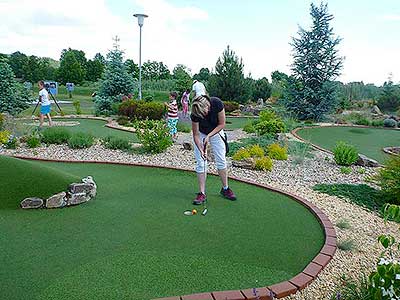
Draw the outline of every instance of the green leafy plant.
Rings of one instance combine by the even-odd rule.
[[[349,220],[344,219],[340,219],[342,220],[339,220],[336,224],[337,227],[341,229],[350,229],[351,227],[348,221]]]
[[[260,158],[264,156],[264,151],[262,147],[257,144],[255,145],[253,145],[248,148],[248,151],[251,157],[255,157]]]
[[[355,247],[354,242],[353,240],[346,240],[342,241],[339,241],[337,244],[337,246],[340,250],[345,251],[353,251]]]
[[[127,126],[129,123],[129,118],[127,116],[121,115],[123,116],[118,116],[117,120],[116,120],[119,125],[123,126]]]
[[[260,122],[268,122],[274,120],[279,119],[279,118],[275,112],[276,111],[270,110],[264,110],[260,112],[259,117]]]
[[[276,143],[275,143],[268,146],[267,149],[268,156],[273,159],[280,160],[287,160],[288,157],[287,152],[287,148],[285,147],[283,147]]]
[[[42,131],[42,134],[41,141],[46,144],[60,144],[67,143],[69,138],[70,138],[71,134],[67,129],[60,127],[50,127]]]
[[[370,126],[371,124],[370,120],[367,118],[361,115],[355,120],[354,124],[359,125]]]
[[[385,119],[383,123],[384,127],[395,128],[397,127],[397,122],[395,120],[391,119]]]
[[[384,125],[384,121],[382,120],[375,120],[371,121],[371,126],[378,127],[383,127]]]
[[[258,123],[255,126],[256,133],[261,136],[267,134],[275,134],[280,133],[285,131],[285,126],[282,120],[275,119],[275,120],[266,121],[262,121]]]
[[[343,275],[341,279],[340,285],[334,293],[330,299],[333,300],[375,300],[371,296],[368,290],[368,278],[364,273],[357,279],[348,278]]]
[[[73,134],[69,137],[69,138],[67,142],[69,147],[72,149],[81,149],[88,148],[92,146],[94,142],[94,138],[91,134],[83,132],[78,132]]]
[[[294,164],[302,164],[305,160],[305,158],[310,158],[314,157],[313,153],[312,152],[312,148],[310,143],[306,143],[295,141],[289,141],[288,144],[288,152],[292,159]]]
[[[166,122],[156,121],[142,120],[144,121],[139,121],[135,123],[135,127],[139,140],[143,146],[144,150],[149,153],[160,153],[164,151],[173,144],[173,142],[169,134],[169,130],[165,123]]]
[[[74,100],[73,103],[73,105],[75,109],[77,115],[78,115],[82,114],[80,101],[78,100]]]
[[[273,165],[272,159],[268,157],[263,157],[261,158],[257,158],[255,161],[255,169],[257,170],[268,171],[272,171]]]
[[[16,149],[18,145],[18,140],[15,136],[11,135],[10,134],[8,141],[4,144],[5,148],[10,149]]]
[[[239,103],[232,101],[223,101],[225,110],[225,112],[230,113],[234,111],[239,109]]]
[[[360,174],[365,174],[366,173],[366,169],[364,168],[361,168],[357,169],[357,172]]]
[[[11,134],[9,131],[3,130],[5,131],[0,131],[0,145],[6,144],[8,141]]]
[[[26,140],[26,145],[27,143],[28,148],[35,148],[39,147],[41,143],[40,141],[40,137],[36,135],[32,135],[28,136]]]
[[[378,174],[371,178],[381,189],[381,191],[384,197],[385,201],[392,203],[399,204],[400,202],[400,156],[394,156],[386,161],[383,168],[379,169]]]
[[[102,143],[106,148],[114,150],[119,150],[128,151],[132,149],[132,147],[129,141],[125,139],[120,138],[113,136],[108,136],[102,139]]]
[[[237,150],[233,156],[232,157],[233,160],[243,160],[251,157],[251,155],[248,149],[246,148],[242,148],[238,150]]]
[[[352,170],[350,167],[343,166],[340,168],[340,172],[343,174],[347,174],[345,175],[351,174]]]
[[[243,130],[244,131],[247,133],[254,133],[256,132],[255,128],[255,124],[257,124],[257,122],[251,121],[244,125]]]
[[[344,142],[340,141],[336,145],[333,151],[334,155],[334,159],[337,164],[343,166],[349,166],[355,163],[358,159],[358,153],[355,147]]]
[[[232,156],[235,152],[241,148],[246,148],[252,145],[256,145],[257,144],[264,148],[270,144],[275,142],[276,140],[274,136],[275,135],[263,135],[265,136],[261,136],[246,138],[244,138],[234,142],[229,142],[230,151],[227,156]]]
[[[3,114],[1,112],[0,114],[0,130],[4,129],[3,128],[4,120],[5,119]]]

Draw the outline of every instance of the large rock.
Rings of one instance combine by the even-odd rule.
[[[264,105],[264,100],[261,98],[260,97],[257,101],[257,106],[262,108]]]
[[[88,176],[84,178],[83,177],[82,182],[86,184],[92,185],[92,187],[93,187],[89,193],[89,194],[92,198],[96,196],[97,192],[97,186],[92,176]]]
[[[367,156],[360,154],[359,153],[358,161],[357,159],[356,165],[366,167],[379,167],[380,165],[381,164],[372,159],[367,157]]]
[[[233,166],[242,168],[247,169],[254,169],[255,165],[255,163],[254,159],[250,158],[246,158],[248,159],[238,160],[233,160],[232,163]]]
[[[183,145],[182,143],[184,149],[187,150],[193,151],[191,150],[195,149],[193,147],[193,143],[189,141],[185,141],[184,143],[183,141]]]
[[[67,206],[76,205],[89,201],[91,198],[91,196],[87,193],[84,192],[82,193],[69,194],[69,196],[67,199]]]
[[[371,110],[371,113],[377,115],[383,115],[381,111],[377,105],[374,105]]]
[[[20,206],[21,204],[21,208],[26,209],[35,209],[40,208],[42,207],[44,202],[43,199],[35,197],[28,197],[30,198],[25,198],[25,199],[21,201]]]
[[[61,192],[48,198],[46,201],[46,208],[61,208],[65,206],[66,206],[67,201],[65,192]]]
[[[400,147],[386,147],[382,149],[384,150],[383,151],[388,154],[398,156],[400,155]]]
[[[96,194],[96,188],[95,184],[85,183],[71,183],[69,187],[69,193],[72,194],[79,194],[83,193],[92,196],[90,197],[94,197]]]

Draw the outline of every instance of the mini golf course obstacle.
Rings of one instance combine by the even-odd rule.
[[[400,147],[387,147],[383,148],[383,151],[388,154],[390,155],[399,156],[400,156]]]
[[[86,176],[88,177],[83,178],[81,183],[74,183],[70,184],[66,192],[61,192],[51,196],[45,200],[37,197],[29,197],[22,200],[20,205],[22,209],[55,208],[62,208],[68,206],[72,206],[81,204],[89,201],[95,197],[97,192],[97,186],[95,182],[91,176]]]

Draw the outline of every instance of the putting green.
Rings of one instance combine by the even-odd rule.
[[[247,117],[231,117],[227,116],[226,119],[226,127],[224,127],[228,130],[241,129],[247,124],[256,119],[257,118]]]
[[[359,152],[381,163],[383,163],[388,156],[381,150],[385,147],[390,146],[400,146],[400,130],[388,130],[375,128],[345,127],[339,126],[337,127],[322,127],[304,128],[297,131],[297,134],[302,138],[325,149],[332,151],[338,141],[344,141],[356,147]]]
[[[86,119],[72,118],[66,119],[54,118],[53,120],[56,122],[79,122],[79,124],[74,126],[63,126],[67,129],[72,132],[85,132],[90,133],[94,136],[98,138],[106,137],[106,136],[110,135],[131,140],[132,141],[137,141],[136,134],[130,132],[113,129],[105,126],[107,122],[102,120],[90,119]],[[27,126],[31,125],[33,121],[29,120],[21,120],[17,122],[21,122],[23,126]],[[39,122],[35,121],[34,123],[38,126]]]
[[[218,178],[209,175],[208,182],[209,212],[207,216],[184,216],[182,211],[193,208],[191,201],[197,189],[195,173],[163,169],[112,165],[29,162],[34,180],[40,180],[34,171],[38,169],[81,177],[92,175],[98,184],[98,195],[96,199],[79,206],[62,209],[23,211],[19,209],[0,209],[1,246],[0,290],[4,299],[144,299],[217,290],[239,289],[272,284],[288,279],[300,272],[320,250],[324,242],[324,235],[320,224],[308,210],[287,196],[247,184],[232,181],[231,186],[238,195],[239,201],[229,202],[218,195],[220,184]],[[2,186],[2,194],[19,203],[21,195],[16,193],[15,189],[21,174],[9,169],[0,174],[0,183],[5,177],[12,178],[6,186]],[[34,183],[25,177],[27,188]],[[5,160],[0,159],[1,171]]]

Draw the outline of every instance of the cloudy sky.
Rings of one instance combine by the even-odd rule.
[[[0,53],[9,53],[20,51],[29,55],[46,56],[59,59],[61,50],[69,47],[85,51],[88,59],[98,52],[105,54],[113,45],[112,37],[116,35],[120,37],[121,48],[125,51],[125,58],[131,58],[138,62],[139,34],[137,22],[132,15],[136,13],[147,13],[150,17],[144,21],[142,59],[162,61],[172,70],[177,63],[185,64],[195,73],[203,66],[213,68],[217,59],[228,44],[243,59],[246,73],[251,73],[254,78],[268,76],[276,69],[290,74],[291,52],[290,41],[292,36],[296,35],[299,25],[307,28],[310,22],[309,11],[310,0],[249,0],[245,1],[211,0],[67,0],[0,0]],[[335,17],[333,22],[334,32],[343,39],[340,48],[341,55],[345,57],[343,73],[339,79],[345,82],[360,81],[381,85],[392,72],[394,82],[400,82],[400,0],[328,0],[329,10]]]

